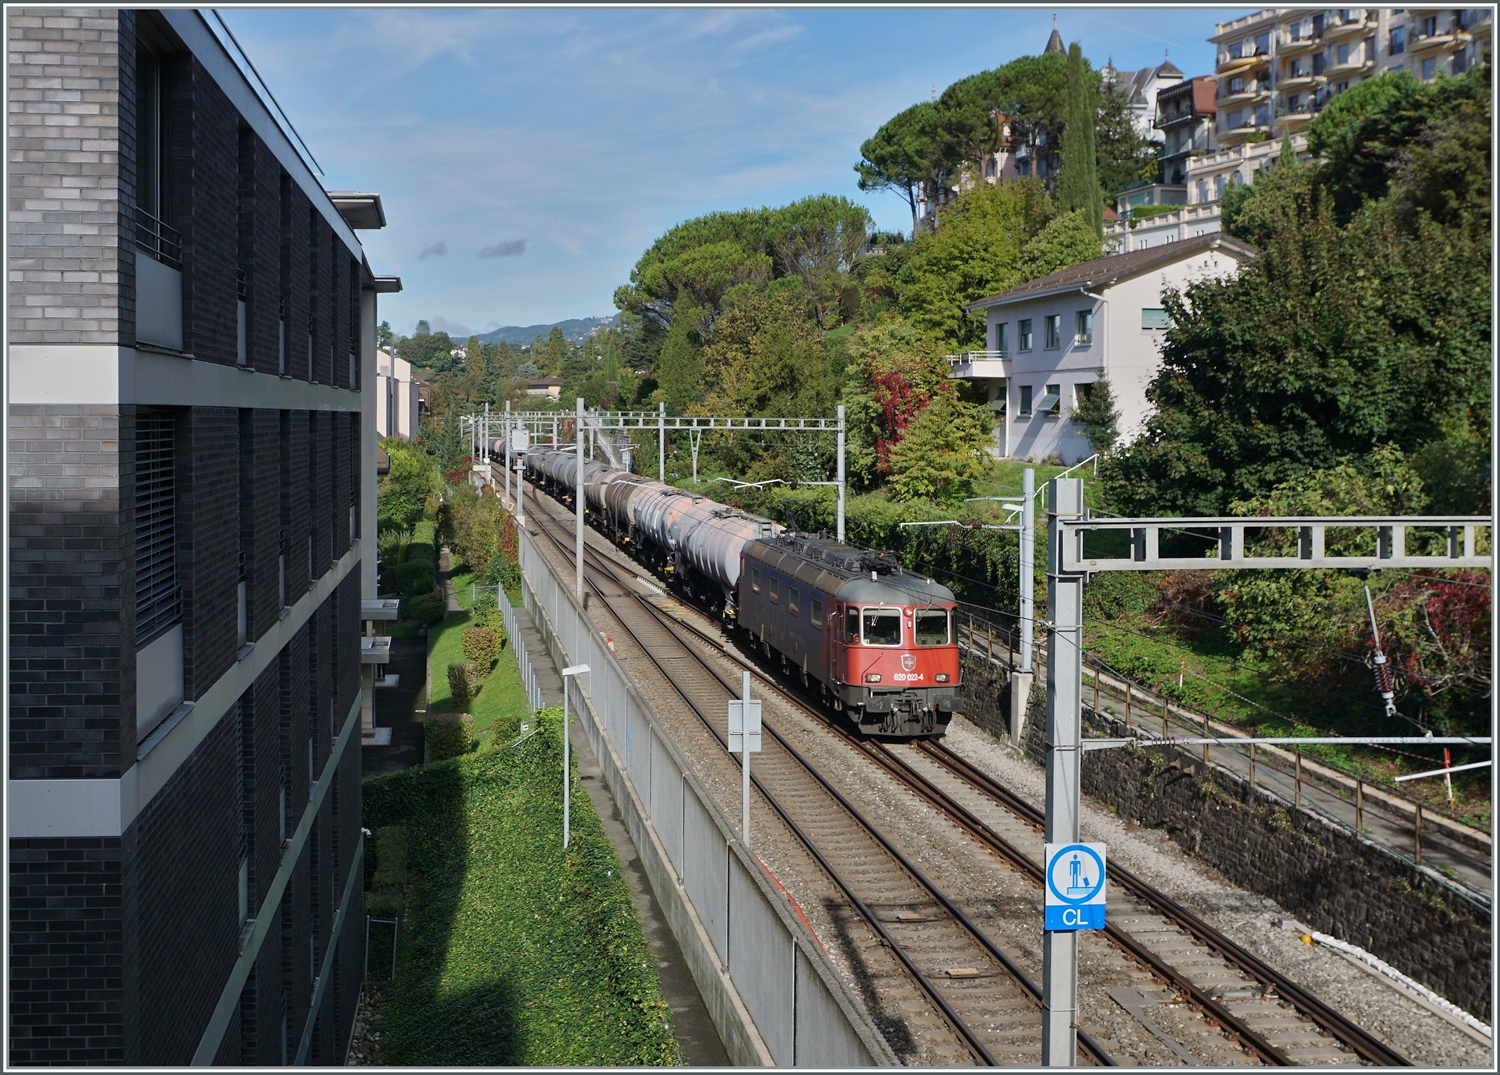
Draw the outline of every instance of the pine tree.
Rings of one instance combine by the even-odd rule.
[[[1103,209],[1097,170],[1093,104],[1091,88],[1087,80],[1087,66],[1078,43],[1070,45],[1068,56],[1066,110],[1066,125],[1063,133],[1058,194],[1063,212],[1083,208],[1096,234],[1102,235]]]

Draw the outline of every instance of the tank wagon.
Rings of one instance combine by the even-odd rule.
[[[870,734],[889,737],[935,737],[943,735],[959,703],[960,669],[951,590],[933,580],[909,574],[891,556],[835,542],[823,536],[798,533],[688,491],[586,460],[583,473],[586,515],[591,523],[644,562],[674,580],[689,595],[719,612],[729,627],[743,632],[763,653]],[[577,477],[577,457],[572,452],[541,451],[528,456],[528,470],[539,484],[571,501]]]

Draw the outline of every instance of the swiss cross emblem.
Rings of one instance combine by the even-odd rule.
[[[901,660],[902,666],[905,671],[909,672],[913,671],[917,663],[914,655],[910,654],[903,654]]]

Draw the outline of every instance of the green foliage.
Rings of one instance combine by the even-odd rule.
[[[413,560],[395,567],[390,574],[391,582],[397,593],[408,598],[432,592],[436,584],[435,566],[432,562],[423,560]]]
[[[547,710],[540,732],[513,749],[476,751],[450,761],[369,778],[364,783],[364,822],[369,828],[401,823],[423,855],[412,861],[410,929],[404,927],[399,974],[384,990],[384,1059],[405,1066],[655,1066],[681,1063],[652,960],[615,855],[585,794],[573,795],[570,847],[561,849],[560,713]]]
[[[1369,203],[1342,229],[1318,197],[1276,187],[1286,195],[1273,210],[1252,214],[1268,223],[1269,242],[1264,254],[1241,267],[1238,279],[1192,284],[1184,294],[1163,297],[1175,326],[1166,333],[1162,369],[1148,391],[1156,409],[1142,437],[1102,469],[1112,510],[1142,515],[1221,514],[1231,499],[1249,498],[1387,442],[1410,454],[1441,438],[1474,456],[1474,464],[1461,469],[1472,489],[1480,452],[1488,457],[1491,298],[1487,234],[1440,227],[1423,215],[1403,224],[1390,200]],[[1274,169],[1273,174],[1297,176],[1302,170]]]
[[[1103,256],[1102,240],[1090,221],[1088,213],[1081,209],[1055,216],[1024,246],[1019,266],[1019,282],[1039,278],[1066,267]]]
[[[439,489],[439,480],[436,462],[422,450],[398,438],[387,438],[381,445],[389,456],[389,471],[379,482],[377,489],[377,524],[379,529],[410,530],[421,518],[429,496]]]
[[[401,617],[429,624],[439,622],[446,615],[446,600],[442,594],[436,591],[402,599],[400,610]]]
[[[1102,235],[1102,198],[1099,186],[1094,127],[1096,77],[1092,77],[1078,43],[1074,42],[1068,50],[1065,125],[1062,140],[1061,167],[1058,190],[1059,203],[1064,212],[1081,210],[1096,235]]]
[[[889,455],[915,417],[937,394],[949,390],[943,343],[908,322],[892,319],[859,329],[849,343],[853,373],[846,390],[849,470],[867,482],[886,470]]]
[[[992,417],[984,407],[959,401],[950,393],[939,393],[920,413],[891,452],[889,459],[889,487],[897,500],[929,500],[942,503],[953,503],[973,494],[973,482],[985,474],[991,440]]]
[[[1083,426],[1092,451],[1099,454],[1105,454],[1111,451],[1118,440],[1119,415],[1109,381],[1102,377],[1084,390],[1080,385],[1080,398],[1070,415],[1072,422]]]
[[[405,827],[389,825],[374,830],[374,847],[375,868],[369,883],[371,895],[366,902],[366,913],[373,917],[399,920],[403,910],[408,864],[408,835]]]
[[[912,217],[913,239],[918,231],[918,190],[921,183],[934,180],[944,158],[944,147],[937,106],[932,102],[922,102],[907,109],[891,119],[860,146],[861,161],[853,167],[859,177],[859,190],[890,190],[899,194],[907,201]]]
[[[1095,118],[1095,127],[1098,181],[1099,190],[1111,193],[1133,182],[1158,178],[1160,170],[1156,155],[1161,145],[1142,136],[1137,128],[1128,93],[1114,81],[1102,83]]]
[[[870,285],[891,295],[900,315],[921,331],[956,345],[973,345],[983,340],[984,320],[961,310],[964,304],[1010,288],[1025,278],[1020,269],[1023,244],[1042,229],[1051,207],[1042,184],[1034,179],[998,184],[978,184],[948,207],[936,232],[924,233],[898,257],[887,256],[870,271]]]
[[[427,756],[431,762],[444,761],[467,753],[473,748],[473,716],[467,713],[457,714],[445,714],[424,722],[425,741],[427,749]]]
[[[699,398],[702,389],[704,369],[701,328],[703,313],[696,307],[681,303],[676,310],[656,364],[660,399],[666,402],[669,413],[680,415]]]
[[[455,705],[461,708],[466,707],[476,695],[482,678],[480,668],[470,660],[449,663],[446,670],[449,693]]]
[[[462,634],[462,648],[466,661],[473,664],[479,671],[481,676],[487,675],[499,656],[503,645],[502,638],[486,627],[475,627],[465,629]]]
[[[498,534],[506,513],[498,499],[488,487],[482,491],[467,482],[453,488],[443,505],[447,512],[448,528],[447,541],[467,568],[474,573],[483,573],[495,553]]]

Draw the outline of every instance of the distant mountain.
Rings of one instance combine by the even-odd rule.
[[[550,333],[553,323],[527,326],[505,326],[477,337],[481,343],[490,344],[502,342],[521,345],[532,344],[539,333],[545,339]],[[593,317],[564,320],[556,324],[568,341],[577,343],[602,330],[618,326],[620,317],[616,314],[606,317]]]

